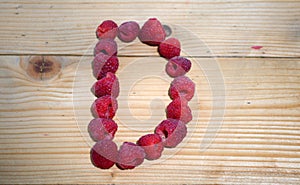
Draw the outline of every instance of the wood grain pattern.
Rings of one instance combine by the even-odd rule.
[[[89,159],[89,140],[84,129],[91,118],[89,111],[85,109],[91,102],[91,96],[87,94],[93,78],[79,79],[83,74],[90,74],[90,65],[83,65],[85,61],[90,61],[91,57],[62,57],[64,61],[61,73],[51,80],[40,81],[29,77],[20,65],[20,61],[27,57],[5,56],[0,58],[0,82],[1,86],[0,109],[0,183],[57,183],[146,184],[158,183],[163,184],[175,183],[232,184],[298,184],[300,180],[300,137],[299,133],[300,107],[300,63],[299,59],[271,59],[219,58],[217,61],[223,74],[226,90],[226,110],[224,116],[224,121],[215,138],[208,138],[214,142],[205,150],[201,150],[200,145],[206,134],[212,108],[219,109],[212,106],[212,95],[206,73],[211,72],[212,76],[217,75],[214,68],[201,68],[194,66],[190,76],[196,83],[198,96],[197,101],[190,102],[193,110],[199,110],[200,117],[194,117],[193,121],[189,126],[189,133],[186,139],[178,148],[165,150],[163,159],[153,162],[146,161],[145,164],[131,171],[121,171],[114,167],[109,170],[98,170],[91,165]],[[152,112],[153,116],[150,123],[142,127],[130,121],[133,117],[122,115],[126,110],[118,109],[118,120],[120,127],[116,140],[118,144],[126,140],[134,141],[142,134],[153,128],[163,115],[164,102],[168,100],[165,89],[165,85],[149,88],[149,85],[159,83],[164,85],[165,81],[155,77],[145,78],[134,84],[129,96],[130,108],[134,116],[140,116],[139,119],[147,119],[150,113],[149,102],[155,97],[161,98],[163,104],[155,104],[160,111]],[[126,66],[131,65],[132,61],[147,60],[139,57],[120,57],[121,65],[119,75],[125,74],[121,89],[126,89],[126,82],[130,81],[130,75],[126,74]],[[196,58],[202,64],[211,62],[208,58]],[[121,92],[119,103],[127,97]],[[83,100],[80,102],[76,101],[73,108],[73,98]],[[121,117],[125,123],[120,123]]]
[[[113,0],[98,1],[90,0],[43,1],[33,0],[20,1],[14,0],[1,0],[0,7],[0,178],[0,184],[29,184],[33,183],[50,184],[228,184],[300,184],[300,1],[264,0],[239,1],[181,0],[162,1],[130,0],[117,2]],[[182,55],[188,56],[192,59],[193,67],[189,75],[197,85],[197,92],[190,104],[195,119],[188,125],[188,137],[175,149],[165,149],[162,158],[156,161],[148,161],[134,170],[122,171],[114,167],[109,170],[100,170],[93,167],[89,159],[89,150],[93,143],[88,136],[86,126],[92,117],[89,108],[94,99],[89,89],[94,82],[91,71],[92,50],[96,42],[94,31],[96,27],[102,20],[113,19],[119,24],[128,20],[135,20],[142,24],[148,17],[157,17],[172,28],[172,36],[180,39],[183,47]],[[119,146],[124,141],[136,141],[140,135],[150,132],[164,117],[164,108],[169,102],[167,91],[171,79],[164,75],[163,68],[165,61],[157,56],[156,47],[149,47],[141,44],[137,41],[128,45],[117,40],[119,45],[120,67],[118,74],[121,84],[118,113],[116,117],[119,127],[115,140]],[[214,120],[223,120],[222,124],[215,124]],[[57,70],[50,70],[51,66]]]
[[[158,1],[124,1],[120,2],[110,1],[89,1],[83,0],[79,1],[69,0],[63,2],[55,0],[44,2],[33,0],[22,2],[15,0],[1,1],[0,24],[0,54],[27,54],[82,55],[86,49],[95,42],[95,28],[102,20],[113,19],[119,24],[128,20],[135,20],[143,23],[148,17],[158,17],[163,23],[178,25],[191,31],[211,48],[196,54],[200,56],[257,56],[299,57],[300,47],[299,30],[300,2],[296,0],[287,1],[271,0],[264,1],[258,0],[244,2],[223,0],[212,2],[205,0],[200,1],[194,0]],[[120,53],[126,55],[156,55],[155,51],[139,45],[134,48],[135,53]],[[251,46],[264,46],[259,50],[251,49]]]

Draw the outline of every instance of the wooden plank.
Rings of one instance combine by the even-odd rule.
[[[33,0],[23,1],[1,1],[0,24],[0,54],[16,55],[33,54],[74,55],[83,55],[89,46],[94,45],[95,39],[95,29],[100,22],[107,19],[113,19],[119,24],[128,20],[135,20],[142,23],[150,17],[158,17],[164,24],[173,25],[174,36],[189,43],[196,37],[208,46],[192,56],[230,56],[299,57],[300,49],[299,29],[300,2],[296,0],[288,1],[270,0],[266,1],[258,0],[243,2],[222,0],[214,2],[206,0],[199,1],[195,0],[185,1],[179,0],[168,2],[160,0],[152,1],[124,1],[120,2],[110,1],[88,1],[84,0],[78,1],[71,0],[63,1],[52,0],[43,2]],[[124,55],[157,55],[155,49],[151,50],[138,44],[133,46],[133,53],[120,52]],[[176,34],[176,26],[188,29],[195,37],[186,37],[180,32]],[[264,46],[259,50],[251,49],[251,46]]]
[[[86,126],[92,117],[88,109],[93,100],[89,89],[93,82],[90,66],[91,57],[55,57],[61,64],[60,70],[50,79],[30,77],[25,64],[28,56],[1,56],[0,61],[0,144],[0,183],[85,183],[118,184],[151,184],[155,183],[166,184],[192,183],[206,184],[297,184],[300,180],[300,100],[300,59],[220,58],[216,60],[209,58],[193,58],[193,68],[189,75],[197,85],[197,95],[190,104],[195,118],[188,126],[190,132],[182,144],[175,149],[166,149],[162,158],[156,161],[146,161],[142,166],[130,171],[121,171],[114,167],[109,170],[100,170],[93,167],[89,160],[89,150],[91,142],[86,134]],[[167,94],[169,79],[161,74],[163,62],[161,58],[153,57],[120,57],[121,64],[118,74],[121,84],[121,91],[117,119],[119,130],[115,140],[119,144],[125,140],[134,142],[142,133],[149,133],[164,116],[163,108],[169,101]],[[221,127],[216,130],[207,130],[213,110],[222,110],[222,96],[213,96],[215,78],[220,83],[215,85],[225,87],[226,108]],[[142,62],[153,74],[139,76],[138,81],[131,80],[138,74],[138,63]],[[212,142],[206,150],[200,147],[204,139]],[[129,106],[132,115],[126,115],[127,111],[124,102]],[[218,78],[221,73],[225,84]],[[213,106],[214,99],[218,102],[218,106]],[[139,120],[149,120],[142,125]],[[210,65],[215,62],[220,68]],[[138,118],[134,123],[133,118]]]

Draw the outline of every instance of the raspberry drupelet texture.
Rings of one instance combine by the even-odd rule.
[[[166,66],[166,70],[167,74],[171,77],[176,77],[184,75],[190,70],[191,66],[191,61],[186,58],[178,56],[176,56],[170,59],[169,60]]]
[[[195,85],[193,81],[189,78],[185,76],[178,76],[180,77],[176,77],[171,83],[169,90],[169,95],[172,100],[173,100],[179,97],[185,98],[188,102],[189,101],[193,98],[195,90]]]
[[[100,53],[95,56],[92,64],[93,66],[93,73],[94,75],[98,80],[104,77],[105,77],[108,72],[115,73],[117,70],[119,66],[119,62],[117,57],[115,56],[110,56],[103,53]]]
[[[140,31],[138,36],[141,42],[147,44],[151,46],[157,46],[164,40],[166,36],[165,31],[160,21],[155,18],[150,18],[145,22]]]
[[[112,119],[115,115],[116,111],[118,107],[117,100],[111,96],[107,95],[96,99],[92,105],[91,110],[94,116],[95,117],[104,118],[108,118]]]
[[[115,163],[117,159],[118,149],[117,151],[117,146],[113,141],[109,140],[100,140],[102,141],[98,141],[92,148],[90,152],[90,158],[93,165],[98,168],[104,169],[108,169],[112,167]]]
[[[114,73],[108,72],[105,77],[101,78],[101,79],[94,83],[91,90],[96,97],[102,97],[100,96],[110,95],[115,98],[118,97],[119,93],[119,83],[118,79]]]
[[[139,33],[140,29],[139,24],[137,22],[133,21],[130,21],[122,23],[119,27],[118,37],[121,41],[126,42],[133,42],[131,41],[135,40]]]
[[[118,26],[114,21],[110,20],[105,20],[107,21],[103,21],[97,28],[96,31],[96,35],[98,39],[102,39],[107,38],[113,39],[117,36],[118,32]]]
[[[106,139],[111,140],[113,139],[116,132],[118,128],[118,126],[112,119],[100,118],[96,118],[92,120],[91,120],[88,126],[88,131],[90,135],[90,136],[94,141],[98,141]]]
[[[175,147],[183,140],[187,133],[187,129],[185,124],[179,120],[172,119],[168,119],[163,121],[155,128],[155,133],[159,135],[162,139],[164,147],[170,148],[174,148]]]
[[[142,164],[144,159],[151,160],[159,159],[161,157],[164,147],[169,148],[173,148],[182,142],[187,133],[187,129],[186,124],[192,120],[192,112],[188,105],[188,101],[190,101],[194,95],[195,89],[195,85],[192,80],[184,75],[191,70],[191,61],[184,57],[180,57],[181,49],[181,45],[179,40],[175,38],[170,38],[166,39],[166,31],[158,19],[154,18],[149,18],[140,29],[139,24],[133,21],[124,22],[119,27],[114,21],[110,20],[103,21],[97,28],[96,35],[99,40],[94,49],[94,59],[92,65],[94,77],[98,80],[90,89],[97,98],[91,106],[91,111],[95,119],[91,120],[88,126],[88,131],[91,138],[97,143],[91,148],[90,155],[92,164],[97,167],[103,169],[109,169],[115,164],[120,170],[132,169]],[[118,150],[117,145],[112,141],[117,130],[118,126],[112,118],[114,117],[118,108],[118,103],[116,99],[119,95],[120,88],[118,79],[115,74],[119,66],[119,61],[117,57],[118,46],[114,40],[117,35],[122,42],[132,42],[137,36],[142,43],[152,46],[158,46],[157,50],[161,56],[168,60],[165,70],[170,77],[174,78],[169,89],[169,95],[172,100],[165,109],[167,119],[162,121],[155,129],[154,133],[141,136],[136,143],[124,142]]]
[[[188,105],[188,103],[186,99],[178,97],[179,98],[174,99],[167,107],[166,110],[166,114],[167,118],[175,119],[180,120],[184,123],[186,124],[192,120],[192,112]]]
[[[143,148],[142,147],[130,142],[124,142],[121,146],[118,153],[117,160],[117,167],[120,169],[124,170],[128,169],[132,169],[139,165],[143,163],[145,157],[145,153]]]
[[[175,38],[168,38],[159,44],[158,51],[161,56],[167,59],[169,59],[176,56],[179,56],[181,51],[181,46],[179,40]]]
[[[97,43],[94,49],[94,56],[95,56],[101,52],[109,56],[117,55],[117,44],[113,39],[109,39],[110,38],[106,39],[100,39]]]
[[[144,157],[149,160],[154,160],[160,158],[161,155],[164,147],[162,141],[161,137],[159,135],[155,134],[148,134],[139,138],[139,139],[137,142],[137,144],[143,148],[145,152],[146,156]]]

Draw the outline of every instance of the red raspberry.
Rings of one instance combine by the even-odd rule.
[[[188,101],[190,101],[194,95],[195,87],[195,85],[191,79],[185,76],[178,76],[180,77],[176,77],[171,83],[169,90],[169,95],[172,100],[173,100],[179,97],[183,97],[184,98]]]
[[[192,114],[191,110],[188,105],[187,100],[186,100],[183,98],[177,97],[179,98],[174,99],[167,107],[166,110],[166,114],[167,118],[175,119],[180,120],[184,123],[187,123],[191,121],[192,119]]]
[[[156,127],[155,132],[157,134],[162,138],[163,143],[165,147],[172,148],[176,147],[179,143],[183,140],[187,133],[187,129],[185,124],[182,122],[178,120],[172,119],[168,119],[163,121]]]
[[[117,55],[117,43],[112,39],[100,39],[96,45],[94,49],[94,54],[95,56],[99,53],[101,52],[109,56]]]
[[[119,62],[117,57],[115,56],[109,56],[102,53],[100,53],[95,56],[92,66],[93,64],[93,72],[94,76],[98,79],[105,77],[108,72],[115,73],[117,70],[119,66]]]
[[[161,23],[155,18],[151,18],[147,20],[142,27],[138,36],[141,42],[142,42],[151,46],[157,46],[164,40],[166,36],[165,31]]]
[[[167,74],[171,77],[176,77],[184,75],[190,70],[191,66],[191,61],[186,58],[178,56],[174,56],[176,57],[171,58],[168,62],[166,66],[166,70]]]
[[[115,98],[118,97],[119,93],[119,83],[118,79],[114,73],[108,72],[105,77],[102,78],[96,82],[94,84],[91,90],[92,90],[93,94],[97,97],[105,96],[106,95],[110,95]]]
[[[112,140],[118,128],[118,125],[111,119],[100,118],[96,118],[92,120],[91,120],[88,126],[88,131],[91,137],[94,141],[99,141],[105,139],[107,139]]]
[[[118,32],[118,26],[114,21],[110,20],[105,20],[107,21],[103,21],[97,28],[96,33],[97,38],[101,39],[108,38],[114,39],[117,36]]]
[[[117,151],[117,146],[113,141],[109,140],[103,140],[98,142],[92,147],[92,148],[90,152],[90,156],[92,164],[96,167],[103,169],[108,169],[112,167],[114,165],[117,158],[118,150]]]
[[[117,167],[122,170],[131,169],[132,169],[139,165],[143,163],[145,157],[145,153],[143,148],[133,143],[129,142],[124,142],[122,146],[120,147],[117,158]]]
[[[134,40],[135,40],[139,33],[140,29],[139,25],[138,23],[133,21],[128,21],[130,22],[125,22],[120,25],[119,28],[118,38],[122,41],[125,42],[130,42]]]
[[[154,160],[160,158],[161,155],[164,147],[162,141],[162,140],[160,136],[156,134],[148,134],[139,138],[139,139],[137,142],[137,144],[143,148],[146,154],[146,156],[145,158],[149,160]]]
[[[158,46],[158,51],[161,56],[167,59],[169,59],[175,56],[179,56],[180,54],[181,48],[179,40],[178,40],[175,38],[169,38],[160,43],[159,48]]]
[[[112,119],[115,115],[116,111],[118,107],[118,105],[116,99],[108,95],[107,96],[103,96],[99,98],[96,99],[92,105],[92,112],[95,117],[104,118],[108,118]]]

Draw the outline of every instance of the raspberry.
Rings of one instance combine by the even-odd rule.
[[[184,123],[187,123],[191,121],[192,119],[192,114],[191,110],[188,105],[187,100],[186,100],[183,98],[177,97],[179,98],[174,99],[167,107],[166,110],[166,114],[167,118],[170,118],[180,120]]]
[[[92,66],[93,64],[93,72],[94,76],[98,79],[105,77],[108,72],[115,73],[117,70],[119,66],[119,62],[117,57],[115,56],[109,56],[102,53],[100,53],[95,56]]]
[[[117,43],[112,39],[100,39],[96,45],[94,49],[94,54],[95,56],[99,53],[101,52],[109,56],[117,55]]]
[[[133,143],[129,142],[124,142],[120,148],[118,153],[117,160],[117,166],[118,168],[123,170],[128,169],[132,169],[139,165],[143,163],[145,157],[145,153],[143,148]]]
[[[166,66],[166,70],[167,74],[171,77],[176,77],[181,76],[185,74],[190,70],[191,66],[191,61],[186,58],[178,56],[174,56],[176,57],[171,58],[168,62]]]
[[[168,119],[163,121],[156,127],[155,132],[157,134],[161,137],[164,145],[164,147],[173,148],[177,146],[184,138],[186,136],[187,130],[186,125],[182,122],[178,120],[172,119]]]
[[[95,117],[104,118],[108,118],[112,119],[115,115],[116,111],[118,107],[118,105],[116,99],[108,95],[107,95],[96,99],[92,105],[92,112]]]
[[[142,27],[138,36],[141,42],[142,42],[151,46],[157,46],[164,40],[166,36],[165,31],[161,23],[155,18],[151,18],[147,20]]]
[[[96,34],[97,38],[101,39],[108,38],[114,39],[117,35],[118,33],[118,26],[114,21],[110,20],[105,20],[107,21],[104,21],[98,26],[96,30]]]
[[[105,139],[107,139],[112,140],[118,128],[118,125],[111,119],[100,118],[96,118],[92,120],[91,120],[88,126],[88,131],[91,137],[94,141],[99,141]]]
[[[159,135],[155,134],[148,134],[139,138],[139,139],[137,142],[137,144],[143,148],[145,152],[146,156],[145,158],[149,160],[154,160],[160,158],[162,152],[164,147],[162,141],[161,137]]]
[[[175,38],[168,38],[159,44],[158,51],[161,56],[167,59],[169,59],[173,57],[181,55],[180,54],[181,48],[179,40],[178,40]]]
[[[130,42],[134,40],[135,40],[139,33],[140,29],[139,25],[138,23],[133,21],[128,21],[130,22],[125,22],[120,25],[119,28],[118,38],[122,41],[125,42]]]
[[[118,150],[117,151],[117,146],[113,141],[109,140],[103,140],[98,142],[92,147],[92,148],[90,152],[90,156],[92,164],[96,167],[103,169],[108,169],[112,167],[114,165],[117,158]]]
[[[93,94],[97,97],[105,96],[106,95],[110,95],[115,98],[118,97],[119,93],[119,83],[118,79],[114,73],[108,72],[105,77],[102,78],[96,82],[94,84],[91,90],[92,90]]]
[[[176,77],[171,83],[169,90],[169,95],[172,100],[178,98],[178,97],[182,97],[186,99],[188,101],[190,101],[194,95],[195,87],[195,85],[192,80],[185,76],[178,76],[180,77]]]

